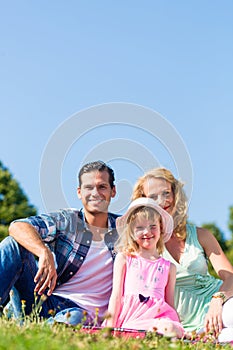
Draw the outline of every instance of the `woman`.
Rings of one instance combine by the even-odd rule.
[[[221,341],[229,336],[233,341],[233,267],[226,257],[214,235],[206,229],[197,227],[187,223],[187,199],[183,189],[183,184],[175,178],[169,170],[162,168],[156,168],[149,171],[139,178],[134,188],[132,199],[134,200],[140,197],[147,197],[156,200],[167,212],[173,216],[174,224],[174,230],[172,235],[168,242],[166,242],[163,256],[175,264],[177,269],[176,279],[175,302],[175,306],[179,314],[182,323],[186,331],[200,331],[202,327],[207,332],[212,332],[216,337],[221,333],[219,340]],[[220,279],[215,278],[208,273],[207,259],[209,259]]]

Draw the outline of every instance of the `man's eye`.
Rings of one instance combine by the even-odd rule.
[[[108,187],[106,185],[102,185],[98,188],[102,189],[106,189]]]

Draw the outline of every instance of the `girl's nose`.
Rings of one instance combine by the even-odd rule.
[[[146,226],[143,230],[143,234],[150,233],[151,231],[151,229],[149,225],[147,228]]]

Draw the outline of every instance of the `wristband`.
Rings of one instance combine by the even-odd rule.
[[[218,298],[222,299],[222,303],[224,303],[226,301],[226,297],[224,293],[222,292],[217,292],[213,294],[212,297],[213,298]]]

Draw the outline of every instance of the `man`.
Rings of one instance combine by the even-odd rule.
[[[25,314],[30,314],[32,307],[41,306],[40,316],[48,317],[51,311],[55,312],[60,311],[54,316],[55,321],[77,324],[85,320],[89,323],[96,319],[97,313],[100,322],[107,308],[112,286],[113,252],[114,243],[118,237],[115,228],[115,222],[117,215],[108,212],[109,203],[116,193],[114,173],[112,169],[103,162],[98,161],[84,165],[79,172],[79,185],[77,191],[78,197],[82,200],[83,206],[82,210],[65,209],[52,213],[16,220],[9,226],[9,236],[0,243],[0,302],[3,306],[7,303],[10,290],[14,287],[21,300],[25,300]]]

